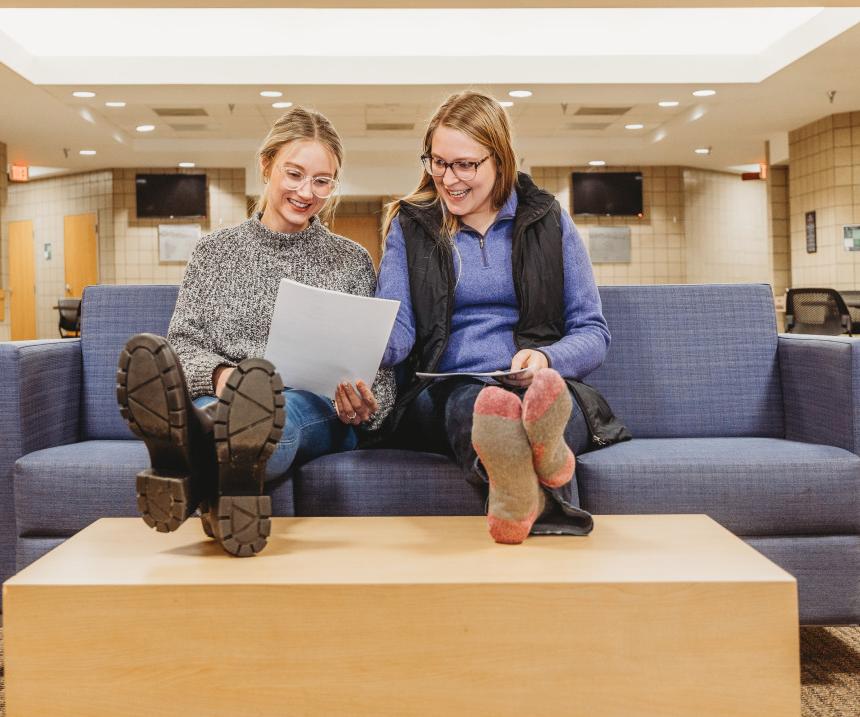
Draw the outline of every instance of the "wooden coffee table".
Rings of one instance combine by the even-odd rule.
[[[151,531],[138,519],[102,519],[9,580],[4,587],[7,717],[105,717],[298,715],[400,717],[414,715],[571,715],[635,717],[799,715],[799,668],[796,584],[793,578],[704,515],[659,516],[599,516],[590,537],[532,537],[519,547],[493,544],[480,517],[274,519],[270,543],[261,555],[243,560],[224,555],[193,519],[168,536]]]

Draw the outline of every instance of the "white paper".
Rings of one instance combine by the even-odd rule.
[[[434,373],[416,372],[416,376],[421,379],[428,378],[442,378],[462,376],[471,377],[509,378],[517,376],[531,370],[527,367],[516,370],[500,370],[489,372],[461,372],[439,373]]]
[[[312,287],[284,278],[280,283],[264,358],[273,363],[287,387],[306,390],[333,398],[338,384],[345,381],[355,384],[359,379],[372,386],[385,350],[399,306],[400,301],[365,297]]]

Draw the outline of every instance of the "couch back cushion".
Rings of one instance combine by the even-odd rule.
[[[116,377],[119,355],[127,340],[135,334],[145,332],[166,335],[178,293],[178,286],[119,286],[97,285],[86,288],[83,294],[81,343],[83,366],[82,427],[82,440],[135,438],[120,416],[116,398]]]
[[[602,391],[617,415],[625,422],[635,437],[784,436],[783,408],[777,357],[777,331],[772,293],[769,285],[664,285],[656,286],[608,286],[600,289],[604,312],[613,338],[604,364],[585,380]]]

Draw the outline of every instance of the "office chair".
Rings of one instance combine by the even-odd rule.
[[[850,336],[852,332],[852,323],[850,314],[844,300],[836,290],[827,288],[798,288],[786,290],[785,332],[811,334],[836,335],[846,333]]]
[[[56,306],[59,310],[59,330],[61,339],[80,335],[81,299],[76,298],[70,299],[59,299]]]

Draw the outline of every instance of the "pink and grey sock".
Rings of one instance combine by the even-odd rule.
[[[575,456],[565,442],[563,434],[571,413],[572,403],[567,385],[557,371],[547,368],[538,370],[523,399],[523,425],[532,449],[535,472],[541,484],[550,488],[556,488],[567,484],[572,478],[575,467]]]
[[[489,477],[488,525],[490,534],[497,543],[520,544],[528,535],[533,524],[545,507],[545,498],[538,482],[533,463],[532,450],[523,425],[521,400],[515,394],[498,387],[488,386],[480,392],[475,403],[472,436],[473,445]]]

